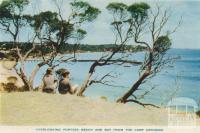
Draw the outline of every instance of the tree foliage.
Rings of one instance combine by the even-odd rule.
[[[29,2],[28,0],[6,0],[8,1],[3,1],[0,5],[0,29],[7,33],[9,33],[13,38],[15,42],[19,32],[19,31],[21,27],[26,25],[29,18],[29,16],[27,15],[23,15],[22,13],[25,7],[26,6],[30,3]]]
[[[96,8],[90,5],[89,3],[80,1],[75,1],[71,3],[71,13],[67,20],[62,15],[60,7],[57,4],[58,1],[54,1],[58,9],[59,10],[54,12],[50,11],[39,12],[39,13],[32,16],[29,14],[24,12],[25,7],[29,4],[29,0],[8,0],[4,1],[0,5],[0,29],[12,36],[13,40],[13,46],[16,47],[16,51],[19,61],[21,65],[17,71],[18,75],[19,74],[28,90],[32,90],[33,81],[34,77],[39,69],[44,65],[53,66],[54,60],[58,53],[62,51],[62,47],[69,44],[69,40],[72,39],[80,40],[85,37],[87,32],[81,28],[82,23],[91,22],[96,19],[100,11]],[[31,77],[30,75],[29,79],[25,73],[25,62],[28,56],[36,50],[36,46],[35,42],[36,38],[40,43],[40,51],[43,61],[36,65],[36,66],[32,72]],[[32,34],[30,38],[32,39],[31,43],[27,43],[32,45],[31,49],[29,44],[28,48],[24,45],[20,45],[20,41],[16,38],[19,37],[20,30],[26,26],[30,29],[33,30]],[[43,56],[46,52],[50,52],[49,58],[47,59]],[[24,47],[27,49],[24,51]]]
[[[32,26],[35,28],[36,32],[41,32],[39,33],[43,35],[43,40],[47,41],[54,42],[55,47],[59,48],[59,45],[61,45],[66,42],[65,41],[69,39],[74,29],[73,24],[71,24],[65,20],[59,20],[59,18],[58,13],[49,11],[45,11],[47,12],[42,12],[33,16],[33,21]],[[61,37],[62,35],[63,42],[57,42]],[[58,44],[59,43],[61,44]]]
[[[21,14],[21,12],[25,9],[23,8],[29,4],[29,0],[5,0],[1,3],[0,7],[1,13],[1,17],[9,18],[14,17],[12,16],[17,14],[19,14],[17,15]]]
[[[127,10],[128,6],[126,4],[122,3],[112,2],[114,3],[110,3],[106,8],[113,16],[114,20],[112,23],[113,25],[117,24],[121,24],[128,18],[126,18],[128,14],[127,15]]]
[[[112,2],[114,3],[110,3],[106,8],[112,12],[121,11],[122,11],[126,10],[128,6],[126,4],[122,3]]]
[[[129,102],[134,102],[139,104],[143,104],[141,102],[137,101],[137,97],[134,95],[141,85],[141,84],[145,83],[148,79],[154,76],[159,72],[161,71],[164,66],[172,61],[172,59],[166,58],[166,52],[170,49],[172,44],[169,35],[171,35],[167,32],[164,32],[163,28],[164,29],[169,19],[170,15],[169,15],[167,10],[163,11],[162,12],[159,6],[157,6],[157,11],[152,11],[150,6],[146,3],[140,2],[142,3],[134,3],[128,6],[126,7],[128,8],[123,8],[123,12],[127,12],[126,13],[120,14],[116,14],[116,13],[118,9],[121,13],[122,8],[118,8],[122,6],[124,4],[118,3],[113,5],[113,3],[109,4],[108,9],[111,10],[113,15],[117,15],[121,20],[121,21],[116,21],[112,22],[112,23],[115,27],[117,32],[122,31],[122,29],[127,29],[125,33],[126,34],[137,44],[141,45],[146,47],[145,56],[145,57],[141,66],[140,67],[139,72],[139,76],[138,80],[134,81],[134,82],[131,88],[121,97],[116,101],[124,103]],[[176,28],[169,33],[173,33],[175,32],[177,27],[174,27]],[[146,36],[149,36],[150,40],[146,39],[145,41]],[[123,38],[123,34],[121,34],[119,38]],[[127,17],[125,17],[121,17],[122,15]],[[122,21],[122,20],[122,18],[126,19]],[[118,17],[113,17],[116,18]]]
[[[162,54],[166,52],[168,50],[169,50],[172,44],[171,41],[168,36],[161,36],[155,41],[154,46],[154,51]]]
[[[81,1],[77,1],[75,0],[75,1],[70,3],[71,5],[72,10],[73,10],[72,18],[75,23],[90,22],[97,18],[98,14],[102,13],[101,12],[99,9],[92,6],[89,3]]]
[[[140,2],[142,3],[135,3],[129,6],[127,10],[128,10],[128,11],[131,15],[132,19],[135,19],[133,20],[139,23],[141,23],[145,21],[146,18],[147,20],[148,15],[148,11],[150,8],[150,6],[146,3]]]

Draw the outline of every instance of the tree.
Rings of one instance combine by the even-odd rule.
[[[57,59],[58,63],[55,62],[55,59],[58,53],[62,53],[62,48],[67,46],[70,39],[74,39],[77,42],[83,39],[85,36],[87,32],[84,30],[80,28],[81,24],[88,22],[92,22],[93,20],[97,18],[98,14],[100,13],[99,9],[96,8],[90,5],[87,2],[77,1],[70,3],[71,7],[71,13],[66,21],[65,19],[64,19],[61,12],[62,5],[60,5],[59,1],[54,1],[56,6],[58,10],[57,12],[53,12],[49,11],[43,12],[34,16],[33,27],[35,28],[35,32],[37,32],[37,37],[39,38],[41,46],[44,46],[45,48],[50,46],[51,50],[50,55],[47,59],[43,56],[46,54],[44,51],[41,51],[43,59],[43,61],[38,64],[37,65],[34,69],[31,75],[30,83],[33,84],[33,80],[37,72],[43,66],[47,64],[51,67],[53,67],[57,66],[61,63],[63,62],[67,62],[75,57],[76,48],[74,46],[74,55],[71,57],[66,58],[68,59],[64,59],[61,56],[62,60]]]
[[[133,23],[133,27],[131,31],[132,37],[135,43],[142,45],[143,45],[147,48],[145,57],[139,71],[139,76],[138,80],[134,82],[132,86],[122,97],[118,98],[117,102],[124,103],[130,102],[134,102],[144,106],[149,105],[155,106],[151,104],[148,104],[142,103],[136,99],[135,93],[143,83],[144,83],[150,78],[154,76],[159,72],[169,63],[173,60],[172,58],[168,58],[165,56],[167,51],[169,50],[172,44],[170,37],[170,35],[176,31],[180,24],[180,22],[179,22],[177,27],[170,31],[165,32],[165,28],[170,16],[169,11],[166,10],[162,11],[161,10],[159,6],[157,6],[156,11],[154,11],[150,10],[150,6],[148,4],[144,3],[137,3],[130,5],[127,9],[130,15],[129,21]],[[151,41],[145,40],[140,39],[145,37],[145,35],[149,35],[151,37]],[[146,95],[146,92],[143,94]]]
[[[83,39],[86,33],[83,29],[80,29],[81,24],[88,22],[92,22],[96,18],[100,12],[98,9],[88,4],[87,2],[75,1],[71,3],[71,13],[69,17],[65,20],[62,15],[58,1],[54,1],[56,6],[58,10],[57,12],[45,11],[47,12],[41,12],[38,14],[33,15],[35,16],[25,15],[22,13],[25,6],[29,4],[28,0],[11,0],[5,1],[0,5],[0,15],[1,19],[0,22],[1,26],[0,28],[7,33],[9,33],[13,38],[13,46],[16,47],[17,55],[19,59],[20,65],[21,63],[19,70],[16,68],[17,73],[19,74],[23,81],[25,85],[26,90],[33,90],[33,84],[34,78],[36,74],[42,66],[47,65],[53,67],[57,66],[60,62],[56,64],[54,63],[57,54],[61,52],[63,46],[68,44],[69,39],[74,39],[79,40]],[[25,73],[25,66],[24,64],[27,58],[35,49],[35,40],[39,40],[41,48],[41,54],[43,61],[38,63],[33,70],[29,79]],[[32,48],[25,53],[21,53],[19,46],[18,48],[17,37],[19,36],[19,32],[23,26],[28,26],[34,31],[32,37],[32,42],[31,40]],[[44,49],[50,48],[50,56],[46,58]],[[68,59],[63,60],[68,62]]]
[[[27,0],[9,0],[7,1],[3,1],[0,6],[0,29],[6,33],[7,33],[12,37],[13,45],[12,47],[14,48],[15,46],[17,55],[16,59],[19,60],[20,64],[18,74],[21,78],[23,81],[25,86],[25,90],[30,90],[31,88],[31,87],[28,82],[28,80],[25,74],[25,68],[24,64],[26,59],[29,55],[35,48],[34,42],[35,38],[35,36],[33,37],[31,42],[32,46],[33,47],[29,50],[25,52],[21,52],[21,51],[19,48],[20,43],[19,43],[17,39],[19,36],[21,29],[29,25],[29,21],[31,18],[31,16],[23,14],[24,9],[29,3],[29,1]]]
[[[3,1],[0,6],[0,29],[5,32],[12,36],[13,42],[13,46],[17,45],[16,44],[17,38],[18,37],[20,28],[26,24],[26,21],[27,17],[22,14],[23,11],[25,6],[27,6],[29,2],[28,0],[6,0],[8,1]]]
[[[114,48],[109,52],[104,52],[104,53],[99,59],[94,61],[90,67],[87,75],[83,83],[82,84],[80,89],[77,95],[79,96],[83,96],[83,93],[86,91],[87,87],[95,83],[98,83],[106,85],[111,85],[104,80],[108,77],[113,77],[110,72],[106,74],[99,79],[93,79],[92,77],[97,67],[101,67],[103,66],[116,64],[121,65],[127,62],[122,59],[124,59],[128,56],[126,55],[119,57],[115,56],[121,51],[123,51],[126,45],[127,41],[131,38],[130,34],[132,27],[132,25],[127,25],[126,18],[127,20],[127,7],[125,4],[121,3],[111,3],[107,6],[107,10],[110,12],[113,17],[113,19],[111,23],[115,37]],[[129,27],[125,30],[122,29],[126,29],[123,27]]]

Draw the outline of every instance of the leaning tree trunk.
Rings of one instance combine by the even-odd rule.
[[[127,91],[123,96],[118,99],[117,100],[118,103],[126,103],[129,97],[132,96],[135,91],[138,90],[139,87],[143,82],[151,73],[153,58],[153,53],[150,49],[149,57],[148,59],[149,61],[147,65],[147,69],[145,71],[133,85],[130,90]]]
[[[144,73],[143,73],[141,77],[134,83],[136,84],[133,84],[133,85],[130,90],[129,90],[121,97],[116,101],[119,103],[126,103],[127,99],[137,90],[138,90],[139,87],[142,83],[150,74],[148,71]]]
[[[86,90],[86,89],[88,86],[90,80],[95,70],[95,66],[96,67],[98,63],[96,62],[94,62],[91,66],[88,74],[81,87],[80,88],[79,93],[78,91],[77,96],[83,96],[83,94]]]
[[[24,84],[24,90],[27,91],[31,91],[33,89],[30,84],[26,76],[24,70],[23,72],[22,68],[20,68],[20,76]]]
[[[47,64],[47,61],[43,61],[45,62],[42,62],[36,65],[36,66],[33,70],[30,76],[29,81],[30,86],[33,88],[33,85],[34,79],[36,75],[40,68],[46,64]]]
[[[83,96],[83,94],[88,86],[90,79],[92,75],[92,73],[88,73],[88,74],[80,89],[78,93],[77,92],[77,96]]]

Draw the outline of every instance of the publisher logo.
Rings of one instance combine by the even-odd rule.
[[[168,102],[167,109],[168,107],[168,126],[178,127],[181,126],[186,126],[191,127],[196,126],[196,112],[198,107],[196,102],[193,99],[184,97],[178,97],[180,98],[175,98]]]

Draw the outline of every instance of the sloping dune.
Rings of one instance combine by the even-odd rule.
[[[126,105],[110,102],[100,99],[95,99],[83,98],[75,96],[67,95],[51,94],[47,94],[39,92],[17,92],[15,93],[1,93],[1,106],[0,124],[3,125],[95,125],[107,125],[111,126],[120,125],[133,125],[167,125],[167,111],[164,109],[148,108],[144,108],[140,106],[134,105]]]

